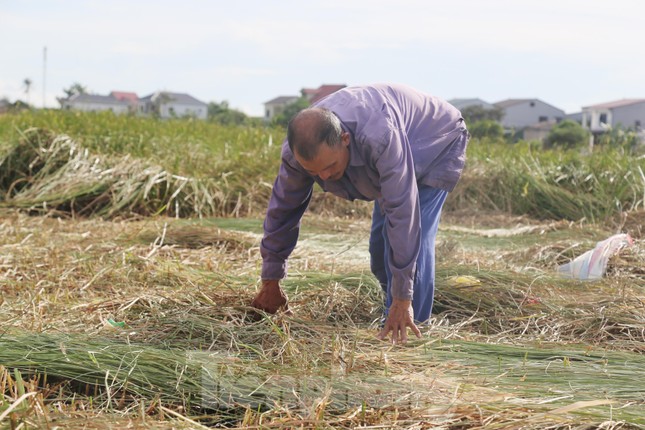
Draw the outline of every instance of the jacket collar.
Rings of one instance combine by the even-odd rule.
[[[352,130],[344,124],[342,120],[340,120],[341,124],[341,128],[342,128],[344,132],[348,132],[350,135],[350,142],[349,147],[350,155],[349,166],[364,166],[365,162],[362,157],[358,149],[354,134]]]

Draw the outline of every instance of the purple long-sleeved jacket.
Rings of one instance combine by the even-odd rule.
[[[417,91],[407,86],[390,84],[346,88],[329,95],[314,106],[328,108],[340,119],[343,130],[350,133],[350,161],[343,177],[336,181],[324,181],[307,173],[298,163],[285,140],[282,149],[282,163],[272,191],[264,224],[264,237],[261,243],[262,279],[282,279],[286,274],[286,262],[297,243],[301,218],[311,198],[315,181],[324,190],[346,199],[377,200],[387,219],[387,232],[391,247],[389,264],[392,274],[392,294],[394,298],[412,300],[413,280],[420,243],[420,210],[418,200],[418,184],[425,185],[450,191],[454,188],[464,167],[468,133],[460,112],[446,101]]]

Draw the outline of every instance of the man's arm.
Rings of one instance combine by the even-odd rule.
[[[383,340],[392,332],[392,343],[407,343],[407,327],[411,328],[417,337],[421,336],[419,329],[415,324],[412,306],[413,284],[416,262],[420,247],[420,211],[416,179],[411,151],[405,134],[400,130],[392,128],[385,136],[376,161],[376,167],[379,173],[382,199],[381,204],[387,219],[386,227],[391,249],[389,260],[385,263],[390,267],[392,275],[392,283],[391,287],[392,301],[385,324],[378,337]]]
[[[382,199],[379,203],[386,216],[386,229],[391,249],[390,256],[388,262],[392,275],[392,293],[393,299],[406,300],[412,300],[413,292],[413,281],[416,268],[416,261],[420,247],[420,213],[418,192],[412,156],[405,134],[398,130],[391,130],[384,139],[383,146],[376,160],[376,167],[379,173]]]
[[[313,179],[304,172],[295,167],[297,164],[286,144],[283,144],[282,161],[279,172],[274,184],[264,223],[264,235],[260,247],[263,262],[261,276],[263,281],[261,290],[252,302],[252,306],[270,313],[274,313],[281,307],[287,307],[287,298],[278,283],[286,274],[287,268],[286,261],[296,245],[299,233],[300,221],[311,199],[313,188]]]

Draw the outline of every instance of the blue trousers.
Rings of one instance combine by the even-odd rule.
[[[414,286],[412,306],[413,306],[415,322],[420,323],[426,322],[430,318],[434,300],[435,262],[435,239],[437,232],[442,208],[448,193],[440,189],[419,185],[419,197],[421,221],[421,240],[413,286]],[[385,294],[385,317],[392,302],[391,285],[392,274],[387,263],[390,249],[386,228],[386,218],[376,201],[374,207],[369,245],[369,249],[371,261],[371,270],[381,284]]]

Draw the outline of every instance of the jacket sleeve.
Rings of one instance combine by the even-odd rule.
[[[261,255],[263,260],[261,274],[262,279],[281,279],[286,276],[287,268],[287,259],[295,247],[298,239],[301,219],[311,199],[314,181],[308,174],[298,168],[296,161],[285,143],[282,153],[282,160],[278,175],[274,183],[264,223],[264,234],[260,247]]]
[[[380,205],[385,214],[386,222],[386,230],[390,245],[389,258],[388,262],[392,275],[392,296],[397,299],[412,300],[413,292],[413,282],[420,245],[420,212],[417,185],[412,155],[406,134],[398,128],[391,127],[383,133],[374,156],[375,165],[380,177],[381,196]]]

